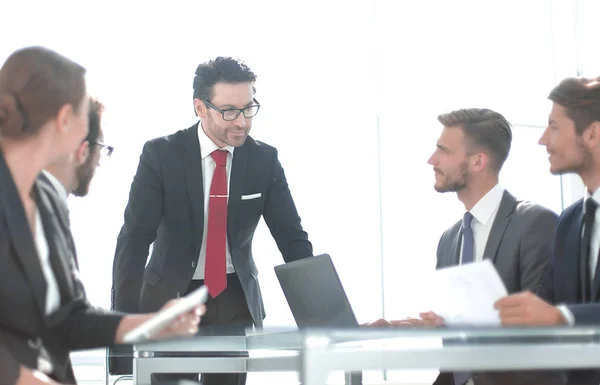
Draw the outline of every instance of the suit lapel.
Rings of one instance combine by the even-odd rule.
[[[183,158],[183,167],[187,189],[193,209],[194,224],[196,237],[194,237],[195,240],[196,252],[199,253],[203,236],[204,224],[204,197],[203,184],[202,161],[198,136],[199,122],[187,131],[183,137],[183,145],[184,149]]]
[[[47,194],[38,183],[35,188],[36,199],[42,220],[45,235],[49,248],[53,271],[59,286],[61,294],[61,303],[63,304],[69,301],[75,294],[73,281],[71,275],[71,263],[72,256],[64,235],[70,229],[60,225],[57,221],[57,218],[65,214],[54,204],[59,198],[57,195],[53,203]]]
[[[589,254],[589,249],[587,247],[583,247],[582,240],[584,217],[584,204],[582,200],[582,204],[579,206],[574,219],[578,225],[570,226],[573,230],[570,236],[568,244],[574,245],[577,240],[577,247],[572,247],[573,250],[578,250],[577,254],[579,257],[579,285],[581,296],[584,302],[596,302],[600,289],[600,276],[599,272],[600,264],[600,258],[598,261],[594,273],[594,279],[591,285],[591,293],[586,293],[585,283],[588,272],[589,256],[581,254],[586,250]],[[599,226],[600,224],[594,222],[594,226]]]
[[[6,224],[10,235],[11,241],[25,273],[31,286],[41,314],[45,314],[46,292],[46,282],[41,267],[35,244],[29,224],[27,220],[25,211],[12,177],[2,154],[0,152],[0,186],[2,193],[2,202],[6,215]]]
[[[496,261],[498,248],[503,237],[506,229],[511,219],[516,207],[516,198],[505,189],[499,207],[488,237],[484,251],[483,258],[487,258],[494,262]]]
[[[566,242],[568,252],[576,256],[573,261],[578,272],[578,279],[576,287],[576,298],[580,299],[584,302],[588,302],[590,294],[587,291],[586,283],[588,279],[588,264],[589,260],[587,255],[582,255],[587,251],[589,252],[586,247],[582,247],[582,239],[584,219],[583,200],[582,203],[577,209],[577,211],[574,216],[574,225],[569,227],[569,231]]]
[[[231,174],[229,184],[229,191],[227,225],[228,239],[231,240],[235,230],[234,226],[237,214],[239,210],[239,205],[241,201],[241,197],[246,173],[248,156],[248,149],[247,145],[243,145],[240,147],[236,147],[233,154]]]
[[[462,228],[462,224],[457,227],[456,234],[452,238],[452,240],[449,248],[448,263],[446,266],[454,266],[459,265],[460,261],[460,249],[462,245],[462,239],[463,233]]]

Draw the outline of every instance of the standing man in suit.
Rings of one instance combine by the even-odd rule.
[[[600,212],[597,208],[600,201],[600,79],[570,78],[564,80],[550,92],[549,98],[553,103],[547,127],[539,141],[548,150],[551,174],[575,173],[580,176],[585,186],[585,197],[565,209],[559,219],[555,235],[554,254],[544,280],[540,297],[528,292],[511,295],[502,299],[496,303],[503,325],[583,325],[600,323],[600,278],[598,258],[600,247]],[[569,384],[599,383],[600,379],[600,370],[574,371],[569,373]]]
[[[444,128],[437,142],[437,149],[428,161],[435,173],[435,189],[439,192],[455,192],[466,210],[463,218],[443,233],[439,242],[437,252],[437,269],[489,259],[493,263],[508,291],[513,292],[524,290],[538,291],[552,251],[553,235],[557,219],[556,213],[537,204],[517,199],[499,184],[499,173],[510,152],[512,136],[511,125],[500,113],[487,109],[460,109],[437,117]],[[557,383],[553,375],[546,372],[495,372],[476,373],[457,372],[439,374],[435,385],[494,384],[552,384]],[[443,324],[445,320],[431,312],[421,314],[422,319],[410,319],[390,322],[396,326],[430,326]],[[379,320],[376,325],[386,325],[385,321]]]
[[[123,226],[118,237],[113,269],[114,309],[135,312],[157,309],[169,299],[181,296],[206,283],[210,293],[203,325],[209,325],[225,333],[243,333],[244,328],[253,325],[261,327],[265,314],[251,247],[255,229],[262,215],[286,262],[312,256],[312,246],[303,228],[275,148],[253,139],[249,134],[254,116],[258,113],[260,105],[254,97],[256,76],[244,62],[227,57],[218,57],[198,66],[193,83],[193,104],[201,122],[166,137],[154,139],[145,144],[131,189]],[[204,375],[204,385],[245,384],[245,374]],[[154,241],[153,250],[146,268],[149,247]]]

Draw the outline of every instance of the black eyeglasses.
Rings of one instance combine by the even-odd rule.
[[[112,154],[114,150],[114,147],[103,143],[102,142],[94,141],[92,144],[100,146],[101,150],[100,149],[102,157],[103,156],[110,157]]]
[[[260,105],[257,100],[253,98],[253,102],[256,104],[240,109],[235,109],[233,108],[222,110],[203,98],[203,102],[209,107],[221,113],[223,120],[228,121],[232,121],[238,118],[242,112],[245,118],[250,118],[254,117],[257,113],[260,107]]]

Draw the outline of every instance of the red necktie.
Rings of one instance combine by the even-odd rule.
[[[216,163],[210,189],[208,216],[207,242],[205,264],[205,283],[208,288],[210,295],[214,298],[220,294],[227,286],[226,269],[226,246],[228,190],[227,189],[227,174],[226,167],[228,151],[215,150],[211,155]]]

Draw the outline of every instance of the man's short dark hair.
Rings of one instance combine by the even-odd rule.
[[[491,159],[491,167],[498,172],[500,171],[509,154],[512,140],[512,132],[510,123],[499,113],[488,109],[476,108],[462,109],[439,115],[438,121],[446,127],[452,127],[456,126],[462,128],[465,135],[471,142],[471,145],[486,152]]]
[[[217,57],[216,59],[208,61],[199,65],[196,70],[193,85],[194,92],[192,98],[211,101],[214,95],[214,85],[219,82],[233,84],[237,84],[246,82],[253,83],[256,81],[256,76],[245,63],[240,60],[229,57]]]
[[[565,107],[567,116],[574,122],[577,134],[581,135],[590,124],[596,121],[600,121],[600,77],[592,79],[584,78],[566,78],[551,91],[548,98],[555,103]]]
[[[89,129],[88,134],[85,140],[89,142],[90,148],[97,141],[99,134],[101,122],[101,115],[104,110],[103,104],[94,98],[90,98],[88,118],[89,122]]]

